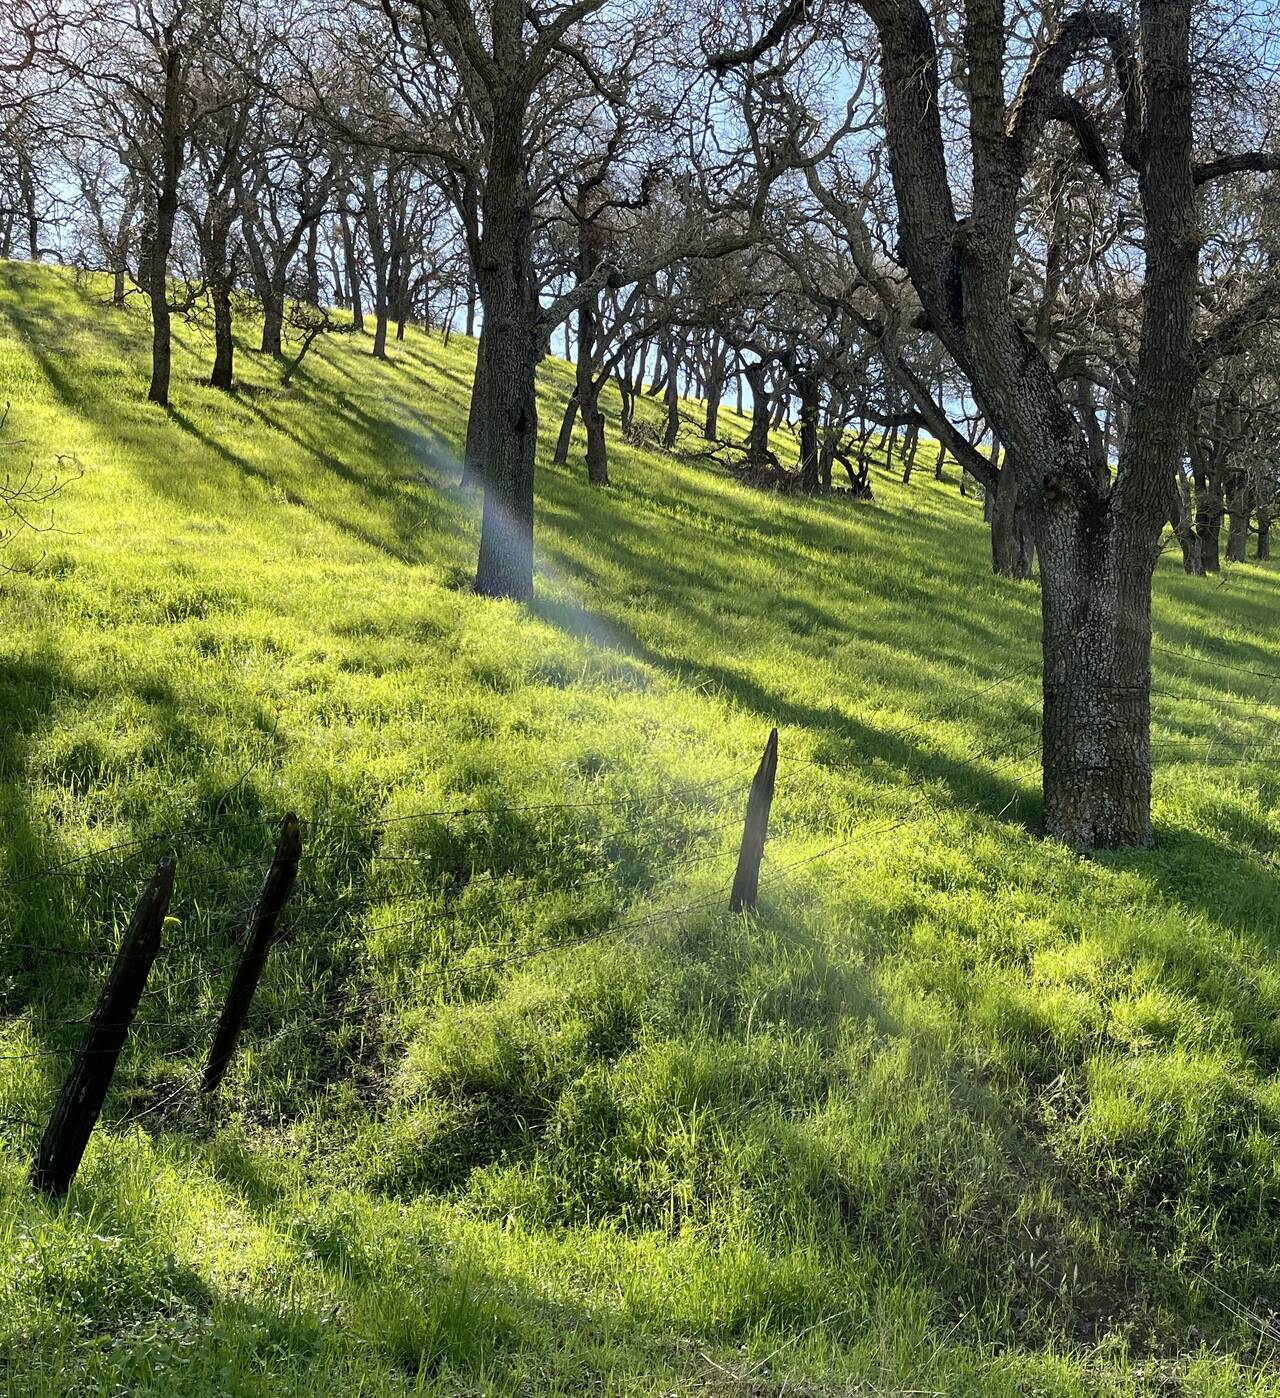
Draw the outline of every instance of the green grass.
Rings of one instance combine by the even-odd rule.
[[[319,343],[290,390],[246,347],[234,397],[200,386],[211,349],[204,330],[180,325],[173,410],[145,405],[147,320],[60,271],[0,263],[0,391],[22,459],[74,452],[85,468],[55,502],[59,532],[16,542],[0,597],[0,1391],[16,1394],[1280,1394],[1269,1308],[1280,1278],[1280,891],[1274,738],[1280,693],[1255,671],[1280,671],[1274,570],[1242,564],[1220,582],[1186,578],[1168,554],[1157,574],[1156,850],[1084,860],[1037,840],[1037,593],[991,574],[979,507],[921,466],[910,489],[876,468],[874,503],[778,499],[682,458],[611,443],[614,490],[591,491],[579,463],[539,474],[539,600],[527,610],[470,596],[477,503],[454,487],[475,346],[414,332],[380,365],[359,336]],[[66,1207],[32,1197],[25,1172],[103,963],[38,948],[111,948],[154,861],[172,847],[180,867],[166,944],[105,1114]],[[307,851],[285,941],[275,950],[220,1104],[193,1105],[190,1092],[278,820],[290,808],[306,820]],[[772,724],[782,733],[779,783],[758,917],[722,914],[746,784]],[[571,376],[557,360],[541,376],[544,439],[552,438]],[[184,833],[94,859],[85,854],[178,828]]]

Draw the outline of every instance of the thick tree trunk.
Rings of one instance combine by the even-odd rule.
[[[1077,511],[1049,504],[1038,532],[1041,572],[1044,672],[1043,760],[1046,833],[1079,850],[1151,844],[1150,799],[1151,782],[1150,705],[1151,579],[1156,551],[1148,539],[1124,536],[1124,524],[1111,517],[1105,503]]]
[[[996,490],[987,490],[987,500],[993,502],[990,517],[993,571],[998,575],[1020,580],[1031,578],[1034,552],[1029,519],[1024,505],[1020,503],[1016,476],[1012,468],[1007,465],[1000,473]]]
[[[532,208],[523,138],[521,98],[512,92],[498,104],[494,114],[485,191],[478,276],[485,321],[481,349],[485,362],[487,412],[483,511],[475,590],[483,596],[528,600],[533,592],[534,471],[538,423],[535,378],[543,347],[537,323],[537,290],[532,261]]]
[[[770,402],[766,388],[767,370],[765,365],[758,363],[746,366],[744,373],[751,389],[752,401],[752,413],[751,424],[746,442],[746,458],[748,462],[758,464],[767,458],[771,419]]]
[[[1258,561],[1266,561],[1270,559],[1271,555],[1270,535],[1272,516],[1272,508],[1268,506],[1260,506],[1257,511],[1257,537],[1255,557]]]

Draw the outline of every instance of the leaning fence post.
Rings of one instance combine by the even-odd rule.
[[[162,928],[172,893],[175,869],[174,858],[162,859],[136,907],[94,1011],[88,1029],[48,1121],[31,1173],[34,1186],[59,1197],[68,1191],[97,1120],[151,968],[160,947]]]
[[[775,727],[771,732],[750,789],[739,856],[730,901],[730,912],[753,912],[756,908],[760,867],[767,834],[770,809],[775,787],[778,756],[778,732]]]
[[[253,913],[243,951],[225,1001],[200,1083],[200,1091],[207,1094],[216,1091],[229,1065],[268,956],[280,914],[293,888],[301,855],[301,833],[297,816],[290,811],[284,818],[272,863],[267,873]]]

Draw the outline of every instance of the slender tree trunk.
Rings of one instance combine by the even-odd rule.
[[[678,437],[680,422],[679,395],[679,365],[673,348],[669,353],[669,370],[665,394],[666,422],[663,439],[663,446],[669,450],[675,447]]]
[[[231,292],[229,283],[220,278],[211,287],[214,314],[215,354],[209,382],[210,386],[228,392],[232,389],[234,372],[234,347]]]
[[[819,399],[819,382],[815,375],[807,373],[797,376],[797,388],[800,398],[799,421],[800,489],[807,494],[816,494],[820,484],[820,471],[818,437]]]
[[[1248,472],[1236,471],[1228,481],[1227,506],[1229,524],[1226,549],[1226,557],[1229,562],[1242,562],[1246,560],[1251,505]]]
[[[568,399],[562,420],[553,457],[553,464],[562,466],[567,465],[573,428],[577,418],[579,406],[578,392],[574,391]]]
[[[41,253],[39,245],[39,222],[35,191],[35,184],[29,162],[20,156],[18,163],[19,182],[23,200],[30,260],[34,263],[41,262]]]
[[[182,50],[175,48],[167,52],[161,139],[161,159],[148,268],[148,290],[153,322],[152,349],[152,373],[148,393],[148,401],[164,407],[169,405],[172,346],[168,277],[169,260],[179,203],[179,187],[185,149],[185,132],[181,121],[184,86]]]
[[[344,207],[340,215],[341,232],[348,296],[352,313],[353,328],[357,332],[363,331],[364,321],[359,271],[356,254],[355,232],[348,212]]]
[[[713,363],[707,380],[706,391],[706,407],[704,429],[704,439],[714,442],[718,437],[718,416],[725,386],[724,360],[722,354]]]
[[[372,350],[372,357],[386,360],[386,346],[388,322],[387,271],[386,258],[376,249],[373,254],[374,280],[374,301],[375,327]]]
[[[1272,508],[1268,506],[1259,506],[1257,513],[1257,536],[1255,558],[1259,561],[1268,561],[1271,557],[1270,535],[1272,516]]]
[[[318,307],[320,300],[320,277],[318,255],[318,220],[309,223],[306,235],[306,250],[305,255],[306,277],[305,298],[308,304]]]

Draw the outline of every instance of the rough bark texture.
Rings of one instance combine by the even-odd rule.
[[[820,468],[818,435],[819,419],[819,382],[815,374],[808,373],[798,376],[797,387],[800,396],[799,447],[800,488],[805,493],[816,494],[820,487]]]
[[[159,167],[153,216],[150,226],[147,285],[152,317],[152,371],[148,394],[148,401],[166,407],[169,403],[172,354],[168,275],[169,261],[179,203],[179,189],[186,144],[182,113],[185,79],[185,65],[182,49],[175,46],[166,52]]]
[[[1025,506],[1020,503],[1017,475],[1007,467],[1000,471],[996,491],[987,490],[987,500],[993,503],[990,517],[993,571],[998,575],[1020,580],[1031,579],[1034,556],[1034,547],[1030,522]]]
[[[1043,785],[1045,833],[1081,849],[1147,844],[1151,840],[1149,708],[1150,587],[1160,532],[1168,518],[1194,376],[1192,336],[1197,268],[1189,50],[1190,0],[1140,0],[1140,62],[1133,72],[1121,19],[1085,10],[1065,18],[1029,70],[1011,107],[1006,103],[1004,19],[999,6],[971,6],[965,35],[975,211],[966,221],[956,217],[940,124],[938,63],[931,19],[919,0],[862,0],[879,32],[890,162],[899,219],[900,249],[935,331],[970,379],[977,402],[1006,448],[1006,468],[1016,473],[1040,559],[1044,662]],[[1145,275],[1142,323],[1133,401],[1115,486],[1103,486],[1050,364],[1019,326],[1009,294],[1019,190],[1045,125],[1060,109],[1063,76],[1074,60],[1101,39],[1110,43],[1125,103],[1126,154],[1137,168],[1144,215]]]
[[[483,205],[483,226],[477,272],[485,320],[481,343],[486,403],[484,490],[480,545],[475,588],[480,595],[528,600],[533,590],[534,467],[538,420],[535,387],[536,370],[542,354],[537,319],[537,291],[532,264],[532,208],[522,130],[522,105],[519,93],[511,90],[496,107]]]

